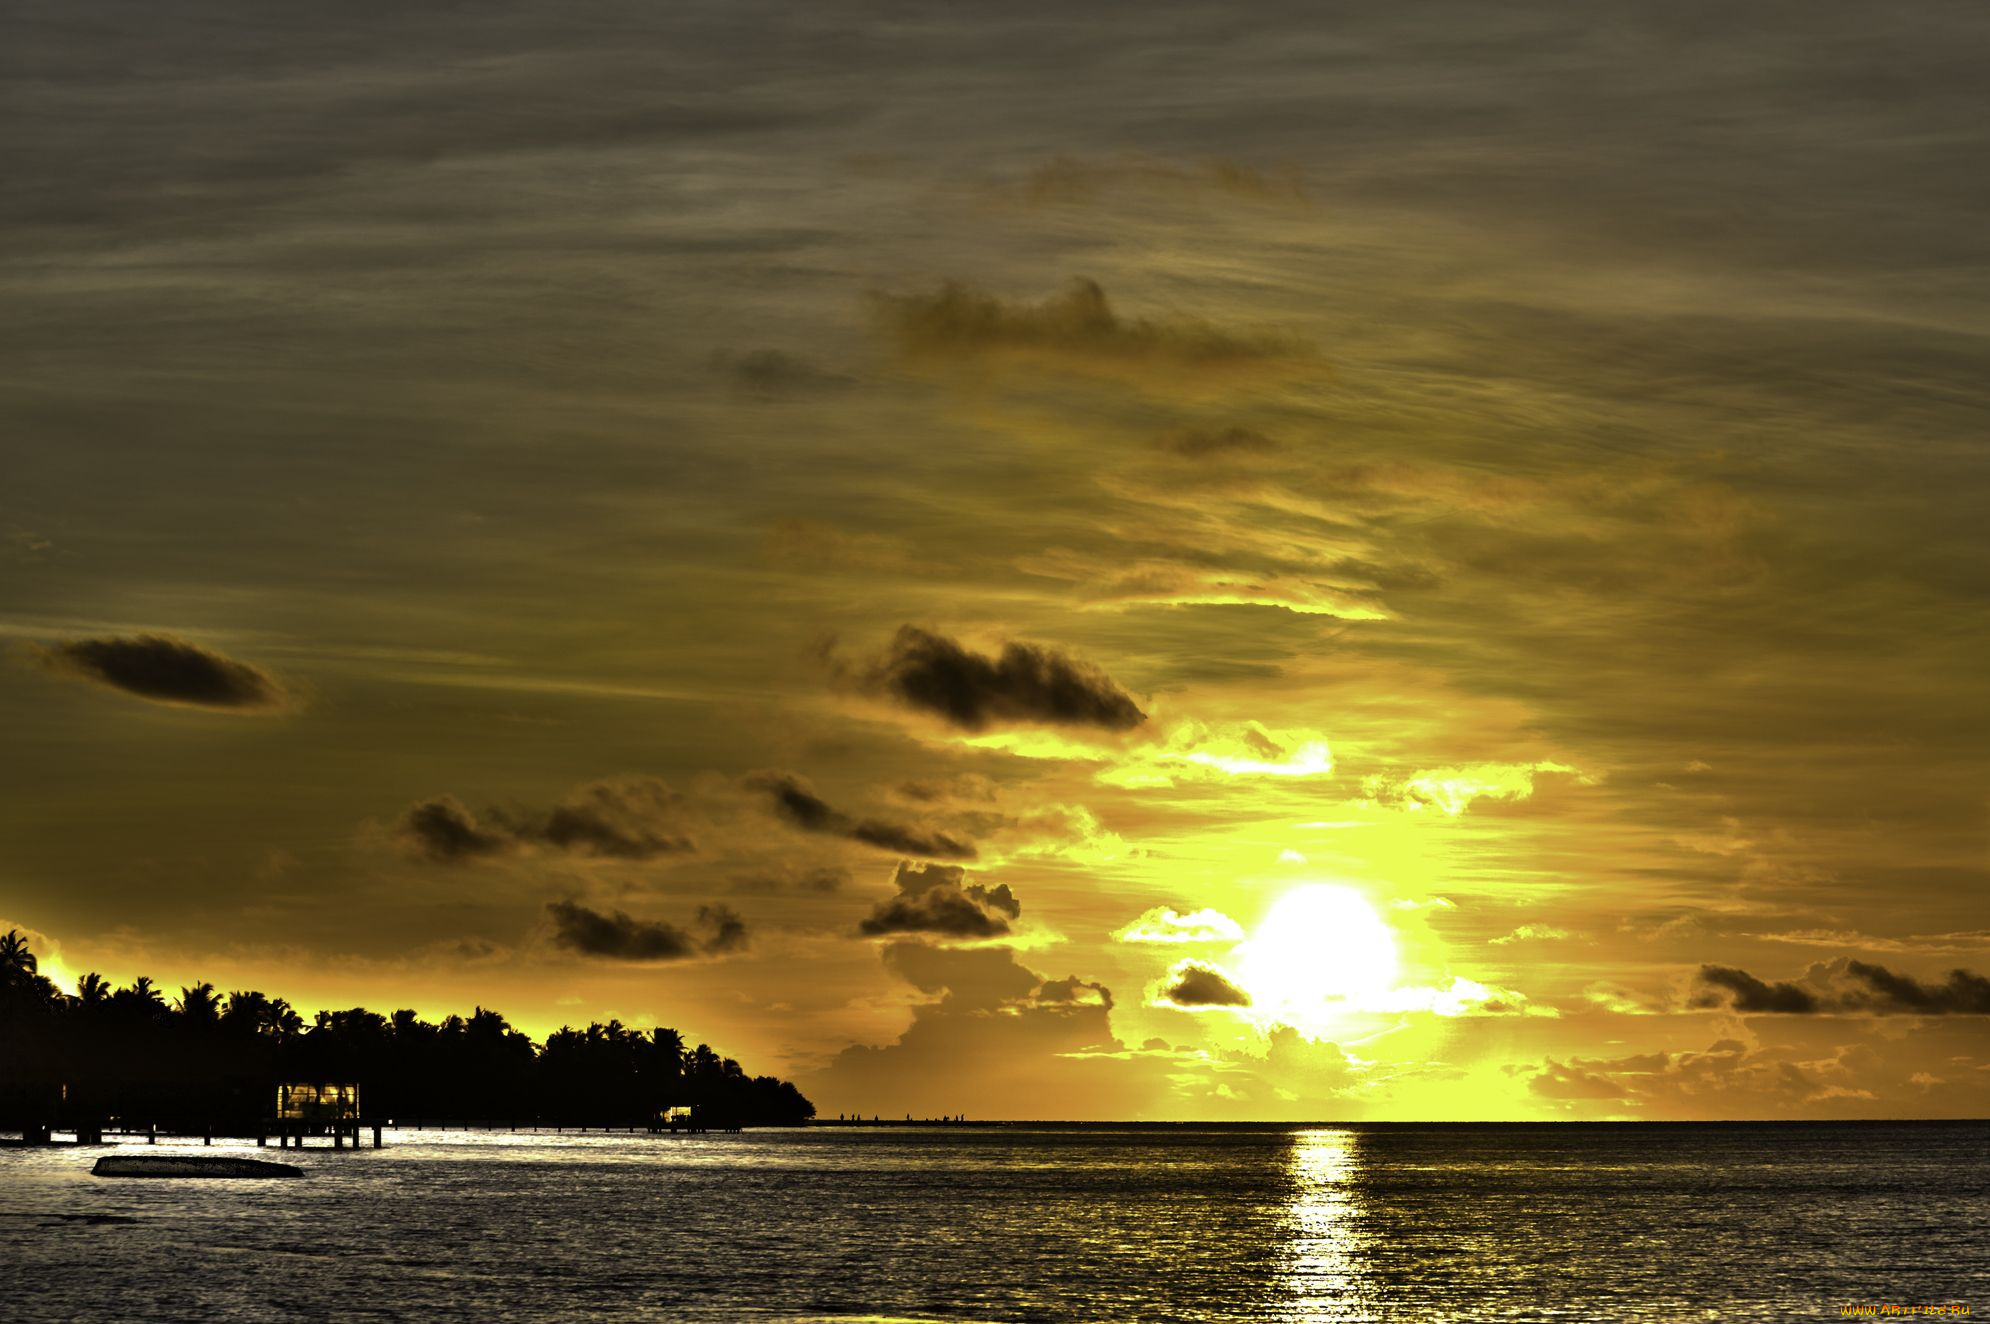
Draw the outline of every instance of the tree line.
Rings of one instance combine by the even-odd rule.
[[[700,1125],[798,1125],[814,1116],[814,1107],[791,1083],[769,1076],[753,1076],[703,1043],[692,1047],[673,1029],[634,1030],[614,1020],[555,1031],[541,1046],[492,1009],[427,1022],[407,1008],[385,1015],[362,1008],[318,1012],[309,1023],[286,1001],[251,989],[221,993],[209,982],[182,987],[174,998],[144,975],[116,988],[94,973],[84,975],[71,996],[39,972],[37,958],[17,930],[0,937],[0,1127],[83,1122],[190,1131],[251,1127],[273,1114],[277,1083],[358,1083],[362,1110],[369,1119],[443,1119],[543,1125],[645,1126],[664,1109],[689,1106]]]

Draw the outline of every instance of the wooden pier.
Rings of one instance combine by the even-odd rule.
[[[380,1149],[388,1123],[356,1118],[316,1121],[274,1117],[245,1130],[230,1126],[180,1130],[148,1127],[124,1127],[108,1124],[49,1125],[24,1127],[20,1140],[0,1140],[6,1147],[75,1146],[99,1146],[111,1143],[111,1136],[127,1140],[142,1138],[147,1144],[186,1143],[198,1139],[203,1146],[211,1146],[218,1137],[224,1141],[254,1139],[257,1147],[267,1147],[273,1140],[278,1148],[305,1148],[309,1140],[326,1140],[331,1149],[362,1149],[364,1136],[370,1132],[373,1149]]]
[[[329,1136],[331,1149],[361,1148],[363,1132],[370,1131],[373,1149],[382,1148],[382,1134],[386,1123],[356,1118],[344,1118],[319,1121],[306,1121],[294,1118],[275,1118],[264,1121],[256,1138],[257,1147],[266,1147],[273,1138],[278,1148],[304,1148],[307,1138]]]
[[[148,1144],[177,1143],[254,1140],[256,1147],[362,1149],[370,1133],[372,1149],[383,1148],[385,1129],[407,1132],[434,1131],[535,1132],[554,1135],[635,1134],[683,1136],[743,1130],[737,1122],[696,1118],[687,1107],[660,1111],[646,1121],[637,1120],[616,1124],[558,1122],[537,1118],[502,1119],[416,1118],[372,1119],[355,1115],[272,1116],[250,1124],[239,1119],[200,1126],[138,1125],[120,1121],[50,1123],[23,1127],[20,1139],[0,1138],[0,1147],[91,1146],[142,1139]]]

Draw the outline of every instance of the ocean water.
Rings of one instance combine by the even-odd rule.
[[[674,1137],[390,1131],[382,1151],[283,1153],[308,1168],[302,1181],[95,1179],[88,1170],[102,1149],[0,1150],[0,1317],[12,1321],[832,1319],[1047,1320],[1756,1320],[1837,1318],[1844,1305],[1964,1305],[1990,1312],[1990,1123],[1885,1125],[1367,1126],[1299,1129],[1082,1128],[840,1128]]]

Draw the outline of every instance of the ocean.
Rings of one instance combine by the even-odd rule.
[[[105,1149],[0,1150],[0,1317],[10,1321],[565,1320],[1819,1320],[1856,1306],[1990,1306],[1990,1123],[1374,1125],[1315,1127],[850,1127],[685,1136],[390,1131],[381,1151],[206,1149],[300,1162],[304,1180],[202,1181],[93,1178],[89,1167]]]

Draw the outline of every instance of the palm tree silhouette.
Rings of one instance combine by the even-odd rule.
[[[38,959],[30,948],[27,939],[16,929],[10,929],[4,936],[0,936],[0,980],[9,984],[22,983],[38,973]]]
[[[701,1043],[691,1053],[686,1061],[687,1073],[696,1078],[708,1078],[719,1074],[722,1060],[708,1045]]]
[[[303,1031],[303,1021],[301,1015],[283,998],[269,999],[262,1027],[263,1032],[276,1036],[295,1036]]]
[[[182,1019],[191,1024],[206,1026],[217,1024],[219,1020],[220,1000],[214,985],[206,981],[189,987],[183,986],[175,1006]]]
[[[747,1077],[737,1062],[702,1044],[687,1052],[683,1035],[665,1026],[641,1031],[614,1019],[549,1035],[543,1051],[495,1010],[485,1008],[432,1025],[405,1009],[389,1018],[363,1008],[317,1013],[318,1031],[306,1034],[304,1020],[288,1002],[253,990],[232,990],[224,997],[207,981],[181,987],[171,1005],[148,975],[117,988],[96,970],[80,976],[69,998],[44,975],[21,929],[0,933],[0,1096],[10,1092],[17,1076],[85,1121],[119,1116],[179,1125],[245,1116],[263,1090],[256,1080],[337,1071],[345,1078],[379,1080],[384,1097],[423,1110],[495,1105],[516,1117],[547,1115],[622,1125],[688,1104],[726,1124],[806,1120],[813,1108],[787,1081]]]
[[[231,1030],[253,1033],[262,1030],[269,1004],[269,998],[260,992],[251,990],[234,990],[228,994],[220,1016],[221,1022]]]
[[[160,1019],[167,1011],[164,999],[149,977],[140,975],[129,986],[117,990],[111,995],[110,1004],[120,1017],[139,1022]]]

